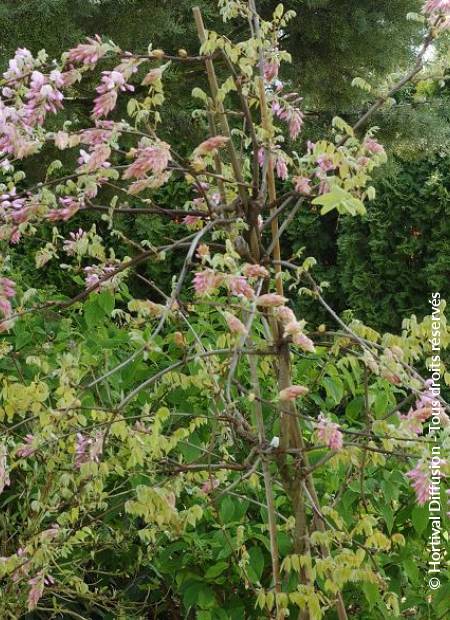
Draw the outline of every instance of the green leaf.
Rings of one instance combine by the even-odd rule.
[[[361,200],[353,196],[348,192],[335,184],[331,191],[321,196],[316,197],[312,202],[312,204],[322,206],[321,213],[323,215],[335,209],[340,210],[338,212],[347,213],[353,216],[359,214],[365,214],[366,210]]]
[[[411,520],[416,531],[420,536],[424,532],[428,524],[428,506],[415,506],[411,514]]]
[[[251,581],[254,583],[260,582],[261,577],[264,569],[264,556],[262,551],[260,547],[252,546],[248,552],[250,557],[249,558],[248,574]]]
[[[323,379],[322,384],[324,386],[327,393],[327,397],[332,400],[337,404],[341,401],[344,393],[344,387],[341,379],[337,377],[327,377]]]
[[[220,516],[222,520],[225,524],[229,523],[233,520],[235,509],[233,500],[229,497],[225,497],[221,503],[220,510]]]
[[[228,563],[222,561],[210,567],[205,574],[205,579],[210,580],[208,579],[213,579],[220,575],[223,571],[227,569],[228,565]]]
[[[97,302],[99,306],[103,309],[106,315],[110,315],[114,309],[115,305],[115,298],[113,293],[109,291],[103,291],[98,294],[97,298]]]

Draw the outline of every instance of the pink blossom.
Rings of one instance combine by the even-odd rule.
[[[334,170],[336,167],[331,156],[327,154],[322,154],[317,157],[317,163],[322,171],[326,172]]]
[[[427,468],[424,463],[419,462],[414,469],[406,473],[406,476],[410,479],[416,494],[417,503],[420,505],[426,504],[429,499],[430,491],[430,487],[429,474]]]
[[[343,437],[338,424],[333,422],[320,413],[318,421],[315,425],[318,440],[326,444],[331,449],[336,451],[342,449],[343,445]]]
[[[78,162],[82,168],[83,172],[90,173],[95,171],[100,168],[107,168],[112,165],[107,160],[111,153],[111,148],[103,143],[95,146],[89,154],[81,148]]]
[[[141,147],[134,151],[135,160],[125,171],[123,175],[124,179],[136,178],[140,179],[144,177],[148,171],[151,171],[157,173],[163,172],[167,167],[170,160],[170,146],[164,142],[159,142],[159,143],[151,146]]]
[[[146,75],[142,81],[141,84],[145,86],[149,86],[150,85],[161,79],[162,75],[162,70],[159,68],[152,68]]]
[[[83,205],[81,202],[73,197],[68,196],[66,197],[59,198],[59,201],[63,208],[61,209],[55,209],[49,210],[46,216],[48,220],[53,221],[66,221],[72,217]]]
[[[287,164],[285,159],[282,155],[278,155],[276,158],[276,172],[278,177],[282,180],[286,180],[288,177],[288,169]]]
[[[24,47],[17,49],[13,58],[9,60],[8,69],[3,75],[5,81],[14,83],[19,81],[29,74],[35,65],[35,61],[30,51]]]
[[[110,71],[103,71],[102,74],[101,84],[95,89],[99,95],[94,101],[94,107],[92,115],[95,118],[99,118],[103,116],[107,116],[114,108],[116,104],[119,91],[134,91],[134,87],[126,82],[124,75],[119,71],[114,70]]]
[[[311,195],[311,181],[308,177],[302,176],[293,177],[295,191],[302,194],[307,195]]]
[[[194,152],[195,156],[202,156],[207,154],[216,152],[220,148],[224,147],[229,141],[229,138],[221,135],[217,135],[212,137],[211,137],[204,141],[198,146],[196,148]]]
[[[77,433],[75,451],[75,466],[79,469],[84,464],[90,462],[94,462],[98,463],[103,449],[103,441],[104,433],[97,430],[93,437],[89,437],[85,436],[81,433]]]
[[[201,489],[205,494],[209,494],[210,493],[220,485],[220,481],[215,478],[210,478],[202,485]]]
[[[48,111],[55,114],[62,108],[64,96],[58,89],[62,84],[60,78],[60,73],[56,71],[51,73],[49,78],[38,71],[33,71],[31,78],[29,91],[26,94],[27,102],[24,108],[26,122],[31,125],[42,124]]]
[[[0,494],[2,493],[5,487],[10,485],[10,480],[7,460],[8,452],[5,444],[0,444]]]
[[[196,255],[199,259],[203,260],[208,257],[209,257],[210,253],[209,246],[206,244],[200,244],[197,249]]]
[[[228,312],[224,312],[224,316],[228,326],[231,332],[236,334],[243,335],[247,335],[247,330],[244,324],[237,317],[232,314]]]
[[[258,150],[257,154],[257,158],[259,166],[262,167],[263,167],[265,160],[265,149],[264,147],[260,147]]]
[[[369,137],[364,140],[363,145],[363,146],[369,153],[376,154],[384,153],[385,152],[384,147],[380,144],[374,139]]]
[[[110,287],[115,285],[113,279],[117,269],[116,265],[107,264],[102,266],[88,266],[84,267],[86,289],[87,288],[97,287],[96,290]]]
[[[106,52],[106,49],[98,35],[93,38],[87,37],[87,43],[83,43],[68,51],[67,62],[77,63],[82,64],[90,68],[94,67],[100,58],[104,56]]]
[[[268,278],[269,274],[268,270],[264,267],[258,264],[246,264],[243,268],[243,273],[246,278]]]
[[[430,14],[444,14],[450,12],[450,0],[427,0],[423,8],[423,12]]]
[[[276,307],[283,306],[288,300],[283,296],[273,293],[268,293],[260,296],[256,298],[256,304],[261,307]]]
[[[12,313],[12,306],[9,300],[13,298],[16,293],[15,286],[15,282],[14,282],[8,278],[4,277],[0,279],[0,312],[3,314],[4,318],[8,318]]]
[[[293,322],[297,321],[295,315],[291,309],[286,306],[281,306],[276,309],[275,314],[276,312],[276,317],[284,324]]]
[[[194,226],[198,224],[198,223],[202,221],[201,217],[198,216],[188,215],[183,219],[182,223],[186,225],[187,226]]]
[[[278,77],[279,67],[279,62],[275,59],[265,62],[263,68],[264,79],[269,83]]]
[[[306,395],[309,391],[307,387],[300,385],[292,385],[280,391],[279,396],[280,401],[293,401],[300,397]]]
[[[222,281],[222,276],[213,271],[208,269],[204,271],[196,273],[194,277],[193,282],[194,288],[197,295],[207,295],[214,291],[218,287]]]
[[[85,231],[80,228],[79,227],[78,231],[69,233],[70,239],[66,239],[63,244],[63,248],[66,253],[71,256],[75,255],[80,241],[87,240],[87,236]]]
[[[315,351],[315,347],[313,341],[302,332],[296,332],[292,337],[293,344],[294,344],[300,348],[304,351],[314,353]]]
[[[295,320],[290,322],[285,326],[284,337],[292,336],[292,342],[299,347],[305,351],[310,352],[315,352],[314,342],[303,333],[303,325]]]
[[[36,448],[32,445],[35,440],[34,436],[31,434],[27,434],[24,439],[24,443],[18,447],[16,451],[16,455],[21,458],[26,458],[33,455],[36,451]]]
[[[251,300],[254,296],[254,291],[252,287],[248,283],[244,276],[232,276],[228,279],[227,283],[232,294],[238,296],[243,296]]]
[[[39,601],[43,595],[45,585],[50,585],[54,584],[54,579],[49,575],[45,576],[44,572],[40,571],[36,576],[27,581],[31,587],[29,591],[27,600],[28,604],[28,611],[34,610],[37,606]]]

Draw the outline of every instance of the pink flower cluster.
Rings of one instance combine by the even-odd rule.
[[[16,285],[13,281],[3,276],[0,280],[0,311],[4,318],[9,318],[12,312],[12,306],[10,300],[15,296],[16,292]]]
[[[105,144],[99,144],[94,146],[89,153],[82,149],[80,151],[80,156],[78,160],[81,172],[90,173],[94,172],[100,168],[107,168],[111,166],[110,162],[107,161],[111,153],[111,148]]]
[[[117,270],[117,265],[106,264],[102,266],[87,266],[84,268],[86,288],[97,287],[97,289],[103,288],[107,288],[112,285],[112,280]]]
[[[93,38],[87,37],[87,43],[82,43],[70,50],[67,55],[67,63],[81,64],[93,69],[100,58],[104,56],[106,52],[106,48],[103,44],[99,35],[95,35]]]
[[[244,276],[231,276],[227,278],[227,283],[230,293],[239,297],[244,297],[251,300],[254,296],[254,290],[249,284]]]
[[[263,66],[263,70],[264,80],[270,83],[275,80],[278,76],[280,64],[276,58],[265,61]]]
[[[49,210],[46,217],[50,221],[66,221],[72,217],[83,205],[81,201],[70,196],[59,198],[59,201],[62,207],[63,208],[53,209]]]
[[[415,403],[415,407],[410,409],[406,415],[399,415],[402,424],[406,429],[419,435],[423,433],[423,423],[431,417],[435,413],[440,419],[441,426],[448,426],[450,421],[443,407],[440,405],[433,407],[433,402],[436,406],[438,402],[432,391],[432,387],[433,381],[430,379],[426,381],[426,389],[420,393],[418,398]]]
[[[315,424],[316,434],[319,441],[324,443],[329,448],[336,451],[341,450],[343,446],[343,436],[338,424],[333,422],[322,414],[320,414],[317,423]]]
[[[426,0],[423,10],[426,13],[430,15],[435,14],[450,14],[450,0]]]
[[[7,459],[8,454],[6,446],[4,444],[0,444],[0,494],[2,493],[5,487],[10,485],[10,480]]]
[[[55,582],[53,578],[49,575],[46,576],[42,570],[36,576],[28,580],[28,583],[31,587],[29,591],[27,600],[28,604],[28,611],[34,610],[37,606],[39,601],[43,595],[45,585],[53,585]]]
[[[231,334],[232,333],[240,335],[247,335],[247,329],[243,323],[237,317],[232,314],[228,312],[224,312],[224,316]]]
[[[104,433],[100,431],[96,431],[94,437],[87,437],[81,433],[77,433],[75,451],[75,466],[79,469],[84,464],[90,462],[94,462],[98,463],[103,450],[103,441]]]
[[[218,135],[211,137],[204,141],[199,145],[198,145],[194,151],[194,156],[203,156],[207,154],[212,154],[216,153],[218,149],[222,148],[229,142],[229,138],[221,135]]]
[[[428,469],[424,463],[419,462],[415,468],[406,473],[406,476],[410,479],[416,495],[417,502],[420,506],[426,504],[429,499],[430,491],[430,482]]]
[[[32,127],[36,125],[42,125],[48,112],[55,114],[63,108],[63,103],[64,97],[62,93],[59,89],[64,86],[64,82],[61,72],[54,70],[47,76],[38,71],[33,71],[32,73],[28,91],[26,95],[27,102],[24,108],[24,120],[26,124]]]
[[[274,101],[272,105],[272,111],[279,119],[285,121],[287,124],[290,137],[293,141],[297,138],[302,128],[304,120],[303,112],[297,107],[290,105],[286,102],[282,103],[279,101]]]
[[[94,107],[92,115],[94,119],[97,119],[106,116],[115,108],[117,101],[119,91],[125,92],[126,91],[134,92],[134,87],[126,82],[126,77],[119,71],[114,70],[110,71],[103,71],[102,73],[101,84],[95,89],[99,96],[94,99]]]
[[[203,270],[205,271],[198,272],[194,275],[193,284],[195,292],[198,296],[208,295],[212,293],[222,283],[223,279],[222,275],[217,273],[210,269]]]
[[[245,264],[242,271],[244,276],[251,279],[268,278],[270,274],[266,268],[258,264]]]
[[[124,171],[123,179],[137,178],[139,179],[144,178],[148,171],[158,174],[162,172],[166,169],[171,158],[170,153],[170,145],[161,141],[156,144],[149,146],[141,146],[132,152],[136,160]]]
[[[35,61],[30,51],[25,48],[17,49],[13,58],[9,60],[8,69],[2,74],[6,82],[15,84],[25,78],[33,69],[35,65]],[[2,92],[5,97],[9,96],[9,92]]]
[[[24,443],[18,447],[16,451],[16,455],[20,458],[27,458],[33,455],[36,451],[36,447],[33,446],[35,439],[32,434],[27,434],[24,439]]]
[[[280,391],[279,396],[280,401],[289,402],[296,400],[296,399],[305,395],[309,392],[308,388],[302,385],[292,385]]]

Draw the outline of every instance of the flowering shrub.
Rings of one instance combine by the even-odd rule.
[[[0,147],[2,154],[1,236],[5,244],[52,236],[36,253],[36,266],[41,269],[55,261],[80,291],[71,298],[25,287],[11,276],[21,268],[4,257],[0,291],[3,337],[0,466],[0,501],[6,516],[0,565],[2,617],[20,617],[28,612],[91,618],[143,618],[162,610],[163,616],[195,614],[199,618],[335,618],[390,618],[406,613],[426,614],[428,598],[416,595],[421,582],[415,568],[426,561],[425,549],[419,538],[425,530],[427,426],[430,415],[430,386],[411,366],[430,357],[431,316],[421,323],[407,322],[401,335],[379,334],[360,323],[345,324],[328,306],[311,274],[314,260],[283,256],[280,240],[298,210],[316,206],[349,217],[364,213],[373,192],[370,173],[386,159],[373,131],[359,132],[370,114],[353,126],[334,118],[334,141],[321,140],[294,151],[286,149],[285,132],[297,139],[302,127],[301,99],[278,80],[278,66],[289,57],[280,48],[280,34],[293,14],[279,6],[270,22],[260,19],[252,2],[220,1],[224,19],[243,18],[251,27],[248,37],[236,42],[204,29],[199,11],[194,11],[201,44],[198,56],[172,56],[161,49],[133,54],[95,36],[48,65],[46,57],[19,50],[4,76],[0,113]],[[188,157],[180,156],[164,136],[164,74],[175,63],[206,65],[210,91],[192,90],[202,107],[195,113],[205,127],[205,138]],[[125,238],[117,223],[124,214],[168,218],[184,229],[179,238],[158,246]],[[132,286],[139,265],[164,260],[169,252],[182,252],[183,264],[173,280],[156,285],[147,279],[148,298],[135,298]],[[77,98],[80,81],[105,62],[93,101],[89,128],[59,115],[68,96]],[[328,310],[337,328],[308,325],[290,307],[292,298],[307,292]],[[26,179],[22,159],[60,149],[74,171],[57,177],[63,162],[54,159],[36,185]],[[168,209],[158,206],[157,193],[169,180],[190,186],[192,199]],[[429,28],[419,60],[447,21],[448,6],[425,4]],[[442,444],[448,445],[448,421],[444,401],[439,408]],[[99,213],[98,227],[80,228],[83,217]],[[276,179],[293,181],[294,190],[277,193]],[[450,332],[442,316],[441,346],[449,345]],[[414,72],[393,86],[393,93],[422,69],[419,62]],[[219,62],[229,73],[220,83],[214,69]],[[125,97],[127,116],[116,110]],[[417,408],[407,410],[412,396]]]

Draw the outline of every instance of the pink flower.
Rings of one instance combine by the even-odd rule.
[[[384,147],[375,140],[375,139],[369,137],[365,139],[363,143],[363,147],[370,153],[375,154],[383,153],[385,152]]]
[[[278,77],[279,67],[279,62],[275,59],[265,62],[263,68],[264,79],[269,83]]]
[[[70,239],[66,239],[63,244],[63,249],[68,255],[72,256],[76,254],[77,250],[80,246],[80,241],[87,240],[87,236],[85,231],[80,228],[77,232],[69,232]]]
[[[8,278],[4,277],[0,279],[0,312],[3,314],[4,318],[8,318],[12,312],[12,306],[9,300],[14,297],[16,293],[15,286],[16,286],[14,282]]]
[[[209,247],[207,244],[200,244],[197,249],[196,255],[199,259],[203,260],[208,257],[210,256],[210,252]]]
[[[86,153],[84,150],[80,150],[80,157],[78,161],[84,172],[89,173],[93,172],[100,168],[107,168],[112,165],[107,160],[111,153],[111,148],[103,143],[99,145],[96,145],[90,153]]]
[[[300,397],[306,395],[309,391],[307,387],[300,385],[292,385],[280,391],[279,396],[280,401],[293,401]]]
[[[317,163],[322,171],[326,172],[334,170],[336,167],[331,156],[327,154],[322,154],[317,157]]]
[[[166,169],[171,158],[170,153],[170,146],[164,142],[159,142],[159,143],[151,146],[141,147],[134,151],[135,160],[125,171],[123,175],[124,179],[136,178],[140,179],[144,177],[148,171],[155,173],[161,173]]]
[[[280,179],[285,180],[288,178],[288,169],[287,164],[285,159],[282,155],[278,155],[276,159],[276,171],[277,175]]]
[[[266,268],[258,264],[246,264],[243,269],[243,273],[246,278],[265,278],[269,277],[269,273]]]
[[[94,437],[89,437],[85,436],[81,433],[77,433],[76,439],[75,456],[75,466],[79,469],[84,464],[90,462],[94,462],[98,463],[103,449],[103,441],[104,433],[100,431],[96,431]]]
[[[201,489],[205,494],[209,494],[210,493],[220,485],[220,481],[215,478],[211,478],[213,479],[209,479],[202,485]]]
[[[281,306],[276,309],[275,314],[276,312],[276,317],[284,324],[293,322],[297,321],[295,315],[291,309],[286,306]]]
[[[313,341],[302,332],[296,332],[292,337],[293,344],[294,344],[300,348],[304,351],[314,353],[315,351],[315,347]]]
[[[442,13],[444,14],[450,12],[450,0],[427,0],[423,8],[423,12],[430,14],[437,14]]]
[[[36,608],[39,601],[42,597],[45,585],[50,585],[54,584],[54,579],[49,575],[45,576],[44,572],[40,571],[36,576],[27,581],[31,588],[29,592],[27,601],[28,603],[28,611],[32,611]]]
[[[228,327],[232,333],[243,335],[247,335],[247,330],[244,324],[235,316],[228,312],[224,312],[224,316],[227,323]]]
[[[46,216],[48,220],[53,221],[66,221],[69,219],[83,206],[81,202],[73,197],[67,196],[68,197],[59,198],[59,201],[63,208],[61,209],[55,209],[49,210]]]
[[[36,448],[32,445],[35,439],[33,435],[27,434],[24,439],[25,443],[18,447],[16,451],[16,455],[21,458],[26,458],[33,455],[36,451]]]
[[[197,295],[206,295],[211,293],[219,286],[222,281],[222,276],[216,273],[212,270],[207,270],[196,273],[194,277],[193,282],[194,288]]]
[[[6,446],[4,444],[0,444],[0,494],[2,493],[5,487],[10,485],[10,480],[7,459],[8,454]]]
[[[414,469],[406,473],[406,476],[410,479],[416,494],[417,503],[420,505],[426,504],[429,499],[430,491],[430,486],[429,475],[426,466],[422,463],[419,462]]]
[[[151,85],[152,84],[161,79],[162,75],[162,70],[159,68],[152,68],[146,75],[141,83],[142,85],[147,86]]]
[[[288,300],[284,297],[280,295],[273,293],[269,293],[259,296],[256,300],[256,304],[261,307],[276,307],[283,306]]]
[[[251,300],[254,296],[254,291],[252,287],[248,283],[244,276],[230,276],[227,283],[232,294],[238,296],[243,296]]]
[[[218,149],[223,147],[229,142],[229,138],[224,136],[217,135],[210,138],[204,141],[198,146],[196,148],[194,152],[194,156],[201,156],[205,155],[209,153],[215,153]]]
[[[295,190],[297,192],[306,195],[310,195],[311,193],[311,180],[307,177],[301,176],[297,176],[293,178]]]
[[[314,342],[303,333],[303,325],[296,320],[295,320],[288,323],[285,327],[284,336],[285,338],[291,336],[294,344],[298,346],[305,351],[310,352],[315,352]]]
[[[101,83],[96,89],[96,90],[99,95],[94,101],[94,107],[92,115],[95,118],[99,118],[103,116],[107,116],[114,108],[116,104],[119,91],[134,91],[134,87],[126,82],[125,76],[119,71],[113,70],[111,71],[103,71]]]
[[[182,223],[186,225],[187,226],[194,226],[203,220],[198,216],[188,215],[183,219]]]
[[[331,449],[336,451],[342,449],[343,445],[343,435],[339,429],[339,425],[331,421],[322,414],[321,413],[315,426],[318,440],[326,444]]]
[[[78,46],[68,51],[67,62],[77,63],[82,64],[90,68],[93,68],[100,58],[104,56],[106,52],[105,46],[103,46],[99,36],[97,35],[93,38],[87,37],[88,43],[79,44]]]

